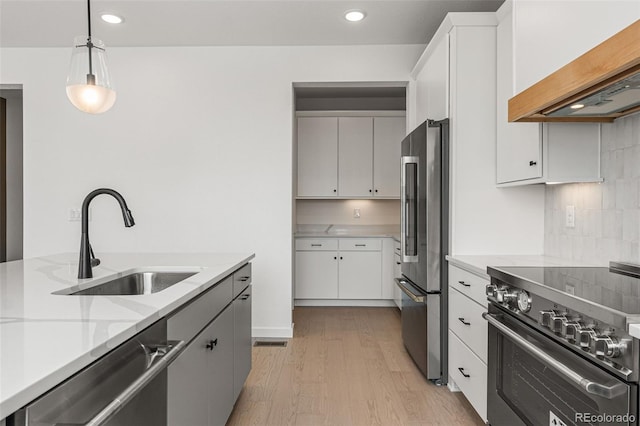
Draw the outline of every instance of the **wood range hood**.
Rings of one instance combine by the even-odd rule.
[[[512,98],[508,102],[508,122],[611,122],[620,117],[640,111],[640,19],[568,64]]]

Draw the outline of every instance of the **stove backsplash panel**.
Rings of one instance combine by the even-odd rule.
[[[616,260],[640,263],[640,114],[635,114],[610,123],[602,124],[601,172],[604,182],[600,184],[594,183],[558,185],[547,185],[545,191],[545,254],[606,266],[610,260]],[[566,206],[575,206],[575,228],[565,227]]]

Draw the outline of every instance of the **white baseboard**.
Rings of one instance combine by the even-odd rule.
[[[394,300],[358,300],[336,299],[297,299],[294,302],[294,306],[333,307],[396,307]]]
[[[461,392],[460,388],[459,388],[453,380],[449,376],[447,386],[451,393],[452,392]]]
[[[252,338],[293,338],[293,324],[289,327],[252,327]]]

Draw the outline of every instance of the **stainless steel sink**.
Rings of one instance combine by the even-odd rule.
[[[196,274],[198,272],[138,272],[120,277],[95,286],[71,293],[68,295],[137,295],[157,293]]]

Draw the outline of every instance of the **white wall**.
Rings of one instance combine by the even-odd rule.
[[[291,334],[292,128],[292,82],[343,81],[405,81],[423,46],[365,46],[357,47],[241,47],[189,48],[114,48],[107,51],[119,96],[115,107],[104,115],[92,116],[76,111],[66,99],[64,86],[71,49],[0,49],[0,83],[24,85],[24,255],[30,257],[79,249],[80,223],[67,221],[68,208],[79,207],[87,192],[102,185],[121,191],[134,215],[137,226],[125,230],[116,201],[101,196],[92,203],[91,241],[97,255],[105,251],[160,252],[255,252],[254,327],[255,336],[285,336]]]
[[[23,151],[22,95],[22,91],[18,89],[0,89],[0,96],[6,99],[6,180],[7,190],[6,194],[7,234],[7,261],[22,259],[23,253],[23,163],[22,159]]]

